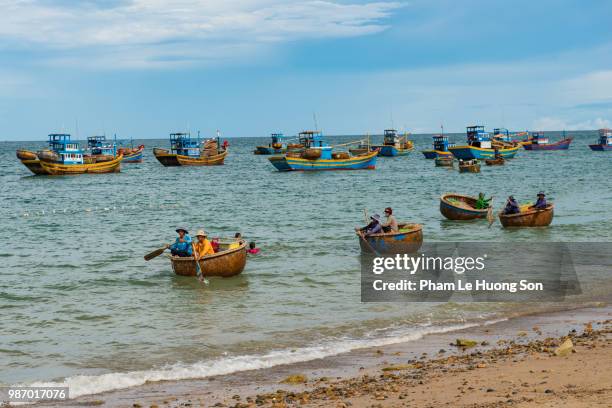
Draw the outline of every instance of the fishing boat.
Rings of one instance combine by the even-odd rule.
[[[422,225],[409,223],[398,223],[399,232],[382,233],[365,235],[362,231],[356,231],[359,241],[362,253],[375,254],[396,254],[413,253],[419,250],[422,245],[423,240]]]
[[[509,129],[503,128],[494,128],[492,139],[499,142],[515,144],[527,144],[531,142],[529,132],[520,132],[510,133]]]
[[[439,157],[435,157],[435,166],[438,167],[454,167],[454,158],[452,157],[443,156]]]
[[[226,147],[219,147],[219,136],[215,139],[201,141],[199,134],[197,138],[192,138],[190,133],[172,133],[170,136],[171,149],[154,148],[153,152],[158,161],[165,166],[201,166],[222,165],[228,152]]]
[[[490,159],[485,159],[485,164],[489,166],[495,166],[504,165],[505,163],[505,159],[502,157],[496,157],[498,158]]]
[[[138,147],[134,147],[133,140],[130,140],[130,147],[120,147],[117,151],[123,155],[123,163],[140,163],[143,161],[143,157],[145,145],[143,144],[139,145]]]
[[[477,198],[465,195],[453,193],[445,193],[440,198],[440,211],[443,216],[450,220],[471,220],[485,218],[487,217],[488,209],[477,209],[476,206]]]
[[[414,147],[412,141],[407,140],[407,133],[403,136],[399,136],[395,129],[385,129],[384,134],[383,145],[374,146],[379,149],[379,155],[387,157],[391,157],[408,155],[412,151]]]
[[[503,212],[499,212],[499,218],[503,227],[542,227],[550,225],[554,216],[554,206],[551,202],[545,209],[540,209],[528,208],[516,214],[503,214]]]
[[[612,130],[608,129],[599,129],[599,137],[598,144],[589,145],[590,149],[594,151],[608,151],[612,150]]]
[[[287,144],[283,143],[284,135],[281,133],[271,133],[271,142],[266,146],[257,146],[253,154],[260,155],[282,154],[287,151]]]
[[[367,139],[356,142],[356,146],[348,149],[349,153],[350,153],[355,156],[363,155],[374,151],[378,151],[379,149],[378,147],[371,145],[369,135],[367,135]]]
[[[304,146],[303,151],[293,152],[289,151],[284,156],[273,156],[268,159],[274,167],[279,171],[312,171],[335,170],[344,170],[375,169],[376,159],[378,151],[371,152],[357,156],[352,155],[348,152],[344,151],[340,152],[333,152],[333,147],[326,144],[320,131],[304,131],[299,134],[300,144]]]
[[[83,149],[81,150],[78,143],[71,141],[71,136],[68,134],[50,134],[48,140],[49,148],[35,153],[27,150],[17,150],[17,156],[21,162],[36,175],[67,175],[91,173],[111,173],[120,171],[120,166],[123,155],[115,156],[109,159],[98,162],[94,159],[86,160]]]
[[[219,277],[230,277],[238,275],[244,270],[247,258],[247,245],[245,240],[240,240],[238,247],[230,248],[231,244],[235,241],[220,242],[219,251],[213,254],[204,256],[198,261],[200,270],[203,276],[208,277],[216,276]],[[198,276],[198,268],[194,257],[181,257],[169,255],[174,273],[183,276]]]
[[[542,132],[532,132],[531,137],[531,143],[527,144],[523,144],[523,148],[530,151],[549,150],[567,150],[573,140],[573,137],[565,137],[561,140],[553,143],[550,142],[548,137]]]
[[[84,156],[85,163],[99,163],[112,160],[117,156],[116,144],[107,141],[105,136],[91,136],[87,138],[87,147]]]
[[[447,149],[454,146],[454,144],[449,143],[448,137],[442,134],[433,136],[433,149],[429,150],[423,150],[422,153],[426,159],[435,159],[439,157],[452,157],[452,153]]]
[[[481,166],[479,161],[475,159],[471,159],[473,160],[459,160],[459,165],[458,165],[460,174],[461,173],[467,173],[465,172],[474,173],[480,173]]]
[[[469,126],[466,131],[467,139],[467,145],[449,147],[449,151],[458,159],[464,160],[481,159],[494,158],[497,153],[506,159],[514,158],[520,147],[518,144],[499,141],[492,141],[489,133],[484,131],[484,126]]]

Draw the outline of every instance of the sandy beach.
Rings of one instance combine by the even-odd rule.
[[[124,407],[299,407],[506,407],[555,407],[559,406],[578,407],[609,406],[612,392],[612,355],[610,348],[612,337],[612,307],[601,307],[518,317],[490,324],[450,332],[428,335],[417,341],[355,351],[328,358],[204,379],[150,383],[142,386],[74,399],[59,405],[72,407],[93,406]],[[467,341],[467,347],[456,346],[458,339]],[[58,404],[39,404],[36,406],[58,406]]]

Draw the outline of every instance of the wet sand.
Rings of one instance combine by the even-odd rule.
[[[36,404],[40,406],[177,407],[343,407],[523,407],[585,407],[608,406],[612,396],[612,352],[612,308],[607,306],[541,315],[519,317],[496,323],[452,332],[429,335],[418,341],[370,349],[362,349],[328,358],[211,378],[184,381],[150,383],[143,386],[80,398],[61,404]],[[554,354],[568,338],[574,346],[562,355]],[[476,345],[469,347],[455,347],[457,339],[473,340]]]

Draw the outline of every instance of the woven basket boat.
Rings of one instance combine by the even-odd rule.
[[[220,251],[214,254],[205,256],[199,260],[199,265],[203,275],[208,277],[209,276],[230,277],[238,275],[244,270],[247,258],[246,240],[240,240],[236,248],[229,249],[230,243],[220,243]],[[193,257],[184,257],[170,256],[171,263],[175,274],[183,276],[198,276],[196,262]]]

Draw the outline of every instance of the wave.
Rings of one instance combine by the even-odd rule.
[[[333,341],[320,345],[294,349],[275,350],[262,355],[247,355],[223,358],[189,364],[178,363],[155,369],[137,371],[110,373],[93,376],[82,375],[69,377],[61,382],[34,382],[26,385],[37,387],[68,387],[71,398],[143,385],[148,382],[169,381],[196,379],[229,374],[242,371],[263,369],[285,364],[299,363],[332,356],[358,349],[383,346],[419,340],[427,335],[450,332],[483,325],[493,324],[508,319],[497,319],[478,323],[468,323],[446,326],[425,326],[417,329],[413,327],[395,331],[383,337],[356,339],[344,339]]]

